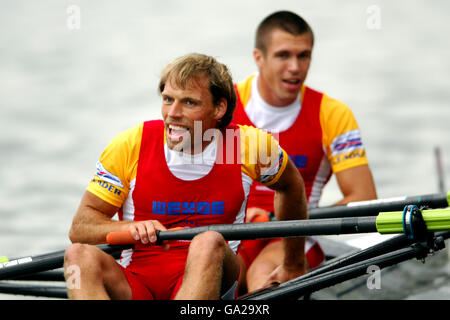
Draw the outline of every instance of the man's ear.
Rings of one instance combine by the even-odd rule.
[[[253,55],[256,66],[257,64],[258,69],[261,68],[264,59],[264,55],[263,53],[260,49],[256,48],[253,51]]]
[[[216,120],[220,120],[225,114],[227,110],[227,101],[225,98],[221,98],[219,102],[214,106],[214,117]]]

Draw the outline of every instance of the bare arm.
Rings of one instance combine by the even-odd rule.
[[[335,174],[337,182],[344,197],[333,205],[342,205],[350,202],[357,201],[371,200],[377,198],[376,190],[372,174],[368,165],[362,165],[339,172]]]
[[[73,220],[69,235],[70,240],[74,243],[77,242],[92,244],[106,243],[106,237],[109,232],[118,231],[129,230],[134,238],[145,244],[156,241],[155,234],[155,230],[167,230],[159,222],[154,220],[140,221],[115,221],[111,218],[118,212],[119,208],[110,204],[98,197],[86,190]]]
[[[276,183],[269,187],[275,190],[274,208],[277,220],[290,220],[307,219],[307,203],[304,184],[302,177],[291,161],[289,160],[284,172]],[[304,251],[305,237],[297,237],[295,238],[283,238],[284,257],[283,266],[289,272],[301,274],[306,272],[306,261]]]

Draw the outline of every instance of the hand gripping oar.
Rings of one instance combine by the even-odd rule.
[[[399,197],[366,201],[352,202],[345,205],[315,208],[308,210],[309,219],[333,218],[342,217],[367,216],[373,216],[377,215],[381,212],[394,211],[399,211],[408,205],[425,206],[431,209],[434,208],[445,208],[450,206],[450,191],[446,193],[433,194],[405,197]]]
[[[378,216],[308,220],[295,220],[255,223],[251,223],[215,225],[171,231],[157,231],[157,238],[159,243],[166,240],[192,240],[196,235],[208,231],[215,231],[221,233],[225,240],[240,240],[270,238],[307,236],[345,234],[378,232],[382,234],[403,233],[411,238],[419,238],[428,231],[441,231],[450,230],[450,209],[420,210],[415,206],[407,206],[403,211],[393,212],[382,212]],[[131,244],[136,242],[127,231],[109,233],[107,240],[109,244]]]

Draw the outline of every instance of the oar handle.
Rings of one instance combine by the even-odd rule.
[[[134,239],[129,231],[114,231],[116,232],[111,232],[107,234],[106,241],[107,243],[113,245],[134,244],[139,242]]]
[[[106,242],[111,245],[117,245],[134,244],[142,242],[139,240],[135,240],[131,234],[130,231],[126,230],[127,231],[116,231],[108,233],[107,237],[106,238]],[[171,228],[167,230],[169,231],[183,230],[185,228],[181,227],[174,227],[176,228]],[[157,244],[159,244],[160,237],[159,236],[160,232],[158,229],[156,232],[157,239]]]

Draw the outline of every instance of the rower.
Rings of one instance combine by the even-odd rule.
[[[278,215],[283,220],[305,219],[308,214],[303,180],[286,153],[270,134],[255,128],[230,124],[236,101],[232,79],[226,66],[212,57],[201,54],[190,54],[174,60],[164,68],[159,84],[162,101],[162,120],[147,121],[117,135],[103,152],[97,164],[97,171],[87,188],[72,223],[69,237],[73,243],[66,251],[64,268],[67,272],[74,265],[80,269],[81,284],[75,288],[68,286],[68,296],[73,299],[214,299],[234,297],[240,267],[235,255],[239,241],[226,242],[218,232],[208,231],[199,234],[190,241],[178,241],[156,244],[156,232],[178,227],[186,228],[222,224],[243,223],[248,193],[253,180],[274,190],[277,196]],[[273,277],[280,283],[305,273],[304,237],[286,239],[286,252],[284,262]],[[107,234],[114,231],[129,231],[137,242],[133,249],[123,251],[119,262],[93,245],[105,242]],[[111,219],[117,212],[119,221]]]
[[[359,128],[351,111],[346,105],[335,99],[304,85],[310,66],[314,41],[313,31],[306,21],[295,13],[287,11],[278,11],[266,17],[257,27],[253,57],[259,71],[235,85],[238,97],[238,101],[233,121],[238,124],[251,125],[268,131],[279,137],[279,143],[287,152],[304,180],[309,208],[317,207],[323,189],[333,173],[344,197],[335,205],[377,198],[376,191]],[[247,286],[250,292],[272,283],[271,274],[283,261],[283,243],[278,240],[259,240],[257,241],[242,241],[239,251],[241,265],[242,291]],[[279,220],[273,191],[255,182],[250,191],[246,221],[250,222],[258,215],[266,215],[272,211]],[[314,267],[319,261],[315,257],[316,253],[312,249],[309,267]],[[317,246],[313,239],[309,239],[307,248]]]

